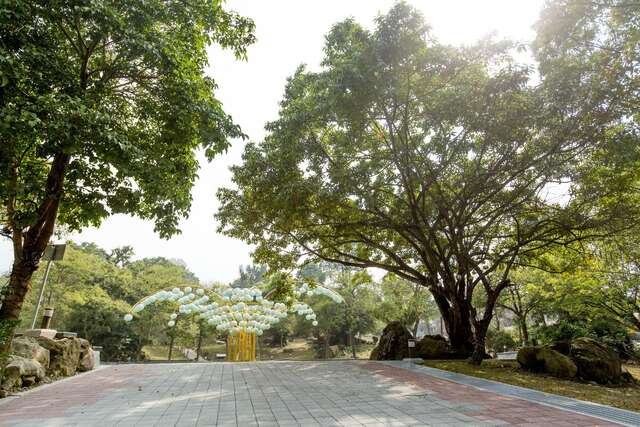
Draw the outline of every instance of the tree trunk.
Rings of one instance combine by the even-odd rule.
[[[31,286],[31,280],[33,273],[37,270],[44,251],[53,233],[61,198],[63,194],[63,185],[65,172],[70,160],[70,155],[60,152],[55,155],[50,168],[45,186],[45,197],[40,204],[36,212],[37,216],[26,232],[18,228],[11,228],[12,235],[14,258],[10,280],[0,311],[0,358],[9,352],[24,300]],[[0,359],[0,366],[4,365]],[[8,206],[8,212],[12,213]],[[9,218],[12,224],[13,218]]]
[[[480,365],[487,355],[486,350],[486,335],[490,324],[493,311],[492,307],[489,312],[485,312],[486,315],[480,320],[474,320],[474,341],[473,345],[474,349],[472,355],[468,360],[471,364]]]
[[[521,327],[522,333],[522,338],[525,346],[529,343],[529,336],[527,323],[526,316],[523,315],[520,320]]]
[[[5,297],[0,308],[0,358],[4,355],[8,355],[15,330],[19,322],[19,317],[25,297],[31,286],[31,280],[33,272],[38,268],[31,263],[20,261],[13,265],[9,283]],[[0,360],[0,367],[3,366],[2,360]]]
[[[200,357],[202,340],[203,332],[203,326],[202,321],[199,325],[199,331],[197,343],[196,356],[196,361],[199,361]]]
[[[469,308],[469,304],[463,298],[459,298],[450,303],[444,296],[433,293],[433,295],[442,317],[452,350],[453,352],[461,357],[467,357],[474,351],[473,340],[473,335]]]
[[[325,334],[324,345],[324,357],[325,359],[329,359],[329,350],[330,338],[328,333]]]
[[[356,351],[356,346],[354,336],[352,331],[349,331],[349,337],[352,353],[352,358],[355,359],[357,358]]]
[[[487,333],[493,317],[496,303],[502,290],[508,286],[510,282],[506,281],[503,281],[490,291],[487,289],[487,299],[485,303],[483,315],[481,319],[478,319],[476,310],[471,304],[469,307],[473,324],[474,339],[473,346],[473,353],[469,359],[470,364],[480,365],[486,356],[486,347],[485,342]]]
[[[172,359],[172,355],[174,343],[174,335],[171,335],[170,339],[168,355],[168,360],[171,361]]]
[[[476,365],[480,365],[486,356],[485,340],[486,336],[486,328],[482,333],[476,334],[474,346],[474,350],[469,360],[470,363]]]

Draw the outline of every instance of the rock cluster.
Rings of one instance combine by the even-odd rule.
[[[560,342],[550,346],[524,347],[518,351],[517,360],[522,368],[535,372],[542,372],[560,378],[571,378],[576,377],[586,381],[592,381],[602,384],[617,384],[627,381],[630,376],[626,375],[622,368],[621,360],[616,352],[604,344],[593,339],[584,337],[568,342]]]
[[[408,343],[414,337],[398,320],[390,323],[385,327],[376,347],[371,351],[370,360],[399,360],[410,357],[428,359],[441,359],[450,357],[450,352],[449,345],[446,339],[440,335],[424,336],[421,340],[417,342],[414,348],[409,348]]]
[[[393,321],[385,327],[376,347],[372,351],[370,355],[370,360],[400,360],[409,356],[408,340],[413,339],[412,334],[398,321]]]
[[[45,381],[50,377],[72,376],[77,372],[89,371],[95,367],[95,358],[90,344],[86,339],[74,338],[52,339],[44,336],[36,337],[21,336],[14,339],[12,343],[12,353],[5,368],[3,377],[0,383],[0,389],[5,392],[32,385],[36,383]]]

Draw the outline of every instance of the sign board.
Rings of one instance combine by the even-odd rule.
[[[51,244],[46,247],[43,255],[43,259],[47,261],[59,261],[63,259],[66,248],[66,244]]]
[[[408,342],[408,347],[411,348],[415,348],[416,346],[416,340],[412,339],[409,339]]]

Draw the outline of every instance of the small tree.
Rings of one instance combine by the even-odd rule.
[[[126,244],[125,246],[114,248],[109,255],[109,259],[115,264],[123,267],[130,263],[132,258],[134,254],[134,248]]]
[[[540,289],[545,286],[545,280],[547,276],[544,271],[530,268],[520,268],[513,271],[510,278],[513,284],[503,294],[498,302],[498,306],[511,312],[515,317],[515,321],[519,329],[522,343],[526,345],[530,341],[528,320],[531,314],[543,304],[546,300]]]
[[[585,278],[574,286],[573,296],[590,311],[598,312],[607,317],[614,318],[622,324],[640,331],[640,252],[635,230],[606,240],[602,240],[590,246],[591,251],[585,258],[584,262],[578,269],[577,274]]]
[[[344,300],[339,305],[320,297],[314,298],[313,305],[318,315],[318,323],[317,330],[324,343],[324,357],[326,358],[329,352],[328,348],[332,340],[339,339],[350,348],[352,357],[357,359],[357,348],[356,335],[370,332],[375,325],[374,310],[374,295],[371,288],[372,280],[369,274],[365,271],[358,271],[348,268],[334,268],[326,272],[332,284],[331,288],[342,296]]]
[[[404,327],[411,331],[415,337],[421,320],[427,322],[438,314],[438,310],[427,289],[419,285],[396,276],[392,274],[386,274],[380,284],[381,298],[381,302],[375,306],[374,311],[376,317],[387,324],[393,321],[400,321]]]
[[[78,299],[67,316],[65,324],[69,329],[78,332],[79,336],[90,341],[92,345],[104,347],[100,354],[104,361],[137,361],[141,359],[142,348],[146,343],[143,337],[137,334],[132,326],[123,320],[123,316],[128,310],[128,305],[121,301],[114,301],[99,288],[95,288],[83,298]]]

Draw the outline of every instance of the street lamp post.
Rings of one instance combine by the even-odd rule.
[[[44,276],[33,318],[31,326],[31,329],[34,329],[44,294],[51,266],[53,261],[58,261],[63,259],[66,248],[66,244],[51,244],[47,246],[43,255],[43,259],[48,261]],[[48,327],[53,312],[52,308],[49,314],[48,320],[46,323]]]

